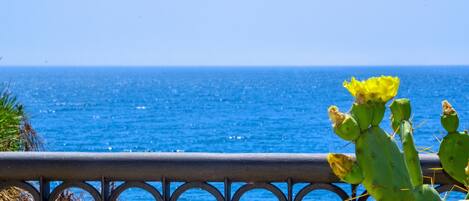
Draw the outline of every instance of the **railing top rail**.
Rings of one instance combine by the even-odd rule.
[[[103,178],[111,180],[134,180],[159,181],[164,178],[173,181],[223,181],[227,179],[234,181],[267,182],[283,182],[289,179],[295,182],[315,182],[328,183],[339,182],[330,169],[326,159],[326,154],[261,153],[134,153],[101,153],[79,152],[0,152],[0,180],[14,179],[19,180],[36,180],[40,178],[50,180],[99,180]],[[421,158],[424,174],[433,177],[436,183],[444,184],[455,183],[447,175],[437,168],[441,167],[437,156],[433,154],[421,154]]]

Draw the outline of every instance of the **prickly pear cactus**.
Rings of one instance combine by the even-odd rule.
[[[444,171],[448,173],[452,178],[459,182],[463,184],[469,189],[469,176],[465,173],[469,173],[467,168],[469,156],[469,135],[466,131],[462,132],[458,132],[459,120],[458,114],[448,101],[442,101],[443,113],[441,119],[441,123],[444,128],[448,133],[443,139],[440,145],[438,154]]]
[[[403,153],[398,147],[394,137],[386,133],[379,125],[384,115],[386,102],[396,96],[400,80],[396,77],[383,76],[371,78],[365,81],[359,81],[354,78],[349,82],[344,82],[344,86],[356,98],[349,113],[341,113],[336,106],[331,106],[328,111],[330,119],[333,123],[334,132],[340,137],[355,144],[356,162],[347,156],[340,154],[329,154],[328,161],[333,171],[341,180],[353,184],[362,183],[372,197],[379,201],[436,201],[441,200],[438,194],[432,187],[423,184],[422,174],[418,156],[413,139],[413,130],[410,121],[410,102],[406,99],[395,100],[391,105],[393,129],[399,134],[403,143]]]

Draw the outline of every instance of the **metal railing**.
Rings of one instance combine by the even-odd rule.
[[[350,193],[336,185],[341,182],[334,176],[326,160],[326,154],[281,154],[273,153],[235,154],[201,153],[90,153],[68,152],[2,152],[0,156],[0,189],[15,186],[28,192],[36,200],[56,200],[65,189],[76,187],[88,192],[97,201],[117,200],[121,193],[130,188],[140,188],[146,190],[158,201],[176,201],[185,192],[191,189],[200,189],[208,192],[218,201],[239,201],[245,193],[254,189],[263,189],[269,191],[281,201],[300,201],[311,192],[317,190],[326,190],[332,192],[344,200],[354,197],[360,197],[352,200],[367,200],[366,192],[357,193],[357,186],[353,185]],[[425,154],[420,156],[422,163],[424,175],[433,178],[438,191],[443,192],[449,190],[455,182],[439,169],[440,163],[436,155]],[[294,192],[293,186],[302,183],[308,183],[301,190]],[[116,181],[123,181],[121,185],[111,189],[110,183]],[[154,181],[161,182],[161,190],[148,183]],[[277,187],[272,183],[281,182],[287,184],[285,189]],[[175,182],[184,182],[172,191],[171,185]],[[63,181],[52,189],[50,181]],[[242,183],[241,188],[232,189],[232,183]],[[216,187],[208,182],[221,182],[223,187]],[[100,186],[90,185],[92,181],[99,182]],[[31,184],[34,180],[37,184]]]

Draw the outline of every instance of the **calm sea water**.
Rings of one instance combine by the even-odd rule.
[[[393,75],[402,78],[398,97],[410,97],[413,107],[413,121],[416,127],[415,135],[417,146],[430,147],[435,151],[439,148],[436,139],[444,136],[439,120],[442,99],[448,99],[459,112],[461,119],[461,128],[469,128],[469,67],[443,67],[355,68],[343,67],[287,68],[131,68],[17,68],[0,68],[0,81],[9,84],[10,88],[25,105],[33,124],[44,140],[46,149],[50,151],[148,152],[277,152],[300,153],[353,152],[353,146],[335,136],[332,132],[326,110],[332,103],[347,111],[353,100],[341,83],[352,76],[363,78],[375,75]],[[261,192],[250,193],[246,200],[266,200]],[[196,192],[185,197],[203,200],[209,199]],[[389,131],[389,121],[387,117],[383,125]]]

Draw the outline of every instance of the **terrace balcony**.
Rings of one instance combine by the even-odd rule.
[[[192,189],[200,189],[208,192],[218,201],[239,201],[245,193],[254,189],[263,189],[269,191],[280,201],[300,201],[312,191],[321,190],[331,191],[343,200],[367,200],[366,192],[357,192],[357,186],[353,185],[344,190],[343,186],[349,186],[344,184],[333,174],[326,160],[326,154],[290,154],[268,153],[232,154],[212,153],[93,153],[71,152],[2,152],[0,156],[0,189],[15,186],[27,191],[35,200],[56,200],[62,191],[73,187],[82,189],[87,192],[97,201],[113,201],[118,199],[122,192],[130,188],[140,188],[149,192],[156,201],[176,201],[185,192]],[[456,183],[442,171],[437,155],[423,154],[421,158],[424,175],[431,179],[426,179],[427,183],[434,182],[438,191],[443,192],[450,190]],[[294,190],[294,185],[303,184],[301,190]],[[119,186],[111,187],[111,182],[122,182]],[[160,187],[156,187],[148,182],[158,182]],[[61,181],[59,185],[53,186],[50,182]],[[236,189],[231,186],[238,183],[242,186]],[[282,184],[287,187],[278,187],[278,183]]]

